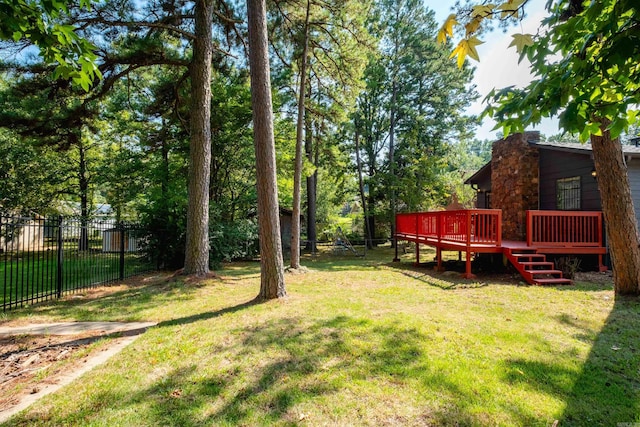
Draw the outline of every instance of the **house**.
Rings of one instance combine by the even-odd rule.
[[[525,132],[494,142],[491,161],[465,181],[477,191],[477,209],[459,209],[448,211],[402,213],[396,215],[396,239],[416,242],[416,263],[420,261],[420,244],[436,247],[437,268],[442,268],[441,251],[455,251],[465,254],[466,268],[465,277],[472,278],[471,259],[474,255],[495,254],[507,259],[520,273],[526,281],[532,284],[555,284],[570,283],[546,256],[590,257],[601,271],[606,270],[602,259],[607,252],[597,180],[589,145],[548,143],[540,141],[539,132]],[[636,204],[640,202],[640,148],[629,146],[624,151]]]
[[[516,134],[494,142],[491,161],[466,180],[477,192],[477,208],[502,208],[503,216],[503,237],[507,239],[520,240],[524,238],[525,224],[525,214],[527,210],[602,211],[601,201],[590,144],[546,142],[540,141],[539,132],[526,132],[522,134]],[[636,219],[640,224],[640,147],[633,145],[624,145],[623,150],[628,172],[633,200],[636,207]]]

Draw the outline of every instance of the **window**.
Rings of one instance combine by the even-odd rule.
[[[558,179],[556,182],[557,210],[581,210],[581,185],[580,176],[576,177]]]

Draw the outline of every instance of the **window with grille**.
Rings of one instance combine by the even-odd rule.
[[[581,210],[581,183],[579,175],[578,177],[565,178],[556,180],[557,200],[557,210]]]

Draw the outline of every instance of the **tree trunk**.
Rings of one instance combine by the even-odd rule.
[[[307,197],[307,238],[306,251],[317,251],[317,239],[316,217],[317,205],[316,201],[317,195],[317,170],[306,179]]]
[[[316,226],[317,198],[317,166],[312,174],[306,178],[307,200],[307,241],[306,250],[312,252],[317,251],[317,230]],[[312,164],[318,166],[314,156],[313,143],[313,134],[311,126],[311,122],[307,116],[305,118],[306,123],[305,142],[305,150],[308,161]],[[309,92],[312,90],[309,86]]]
[[[195,6],[195,37],[193,51],[193,59],[191,65],[191,87],[190,156],[188,176],[188,204],[184,274],[200,276],[206,276],[209,272],[209,191],[211,152],[211,132],[210,127],[211,85],[212,37],[212,5],[211,0],[197,0]]]
[[[396,202],[395,179],[395,170],[394,166],[395,162],[395,148],[394,141],[395,131],[396,109],[397,87],[395,79],[392,84],[392,94],[390,118],[389,150],[390,191],[391,195],[390,199],[391,209],[391,223],[390,221],[391,229],[391,245],[394,249],[396,246],[395,230],[396,220]],[[398,261],[396,257],[393,261]]]
[[[302,154],[303,137],[304,131],[306,74],[309,30],[310,0],[307,0],[307,4],[304,31],[303,48],[300,63],[300,75],[298,101],[298,112],[296,134],[294,177],[293,202],[292,222],[291,231],[291,246],[290,267],[296,269],[300,269],[300,236],[301,190],[303,159]]]
[[[75,134],[71,137],[74,139],[73,144],[77,146],[79,151],[79,169],[78,174],[80,198],[80,236],[78,244],[78,251],[85,251],[89,249],[89,239],[87,227],[88,226],[89,208],[89,198],[88,194],[89,188],[89,181],[87,173],[86,151],[80,137]]]
[[[371,249],[372,249],[372,239],[368,217],[368,212],[365,194],[364,191],[364,186],[362,174],[362,166],[360,156],[359,134],[356,128],[355,139],[356,158],[359,188],[360,196],[363,209],[365,233],[365,247]]]
[[[254,144],[256,153],[259,234],[260,238],[261,266],[261,285],[258,299],[272,299],[286,296],[282,255],[276,175],[275,147],[273,125],[269,59],[266,18],[266,7],[265,0],[247,0],[249,40],[249,58],[253,115]]]
[[[622,147],[619,139],[611,139],[609,131],[605,130],[609,123],[601,122],[602,136],[591,135],[591,140],[599,190],[601,195],[603,214],[607,230],[608,244],[613,266],[614,286],[617,295],[638,295],[640,280],[640,251],[638,245],[638,231],[627,171],[623,156]]]

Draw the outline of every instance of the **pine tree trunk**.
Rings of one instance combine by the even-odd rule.
[[[365,194],[364,189],[364,183],[362,173],[362,166],[360,156],[359,134],[357,130],[356,130],[355,138],[356,161],[358,177],[359,187],[360,196],[362,205],[364,218],[365,238],[365,247],[372,250],[372,240],[368,218],[368,212]]]
[[[315,172],[306,179],[307,199],[307,239],[306,250],[312,252],[317,251],[317,240],[316,217],[317,205],[316,201],[317,193],[316,185],[317,179],[317,171],[313,171]]]
[[[73,139],[72,144],[78,146],[79,156],[79,166],[78,177],[80,196],[80,236],[78,244],[78,251],[85,251],[89,249],[89,239],[87,227],[88,227],[89,213],[89,180],[87,176],[87,171],[86,150],[81,140],[81,136],[74,133],[71,138]]]
[[[307,65],[307,60],[309,29],[310,3],[311,1],[307,0],[306,16],[305,21],[303,47],[300,63],[300,75],[298,101],[298,112],[296,134],[294,177],[293,204],[291,238],[291,248],[290,267],[296,269],[300,269],[300,232],[301,194],[302,174],[303,160],[302,153],[305,117],[305,96]]]
[[[306,180],[307,198],[307,241],[306,250],[314,253],[317,249],[317,231],[316,227],[317,197],[317,166],[312,175],[308,176]],[[315,160],[313,146],[313,140],[310,120],[306,118],[305,145],[305,150],[308,161],[312,164],[318,164]],[[311,90],[309,86],[309,91]]]
[[[391,247],[395,248],[397,243],[395,235],[396,229],[396,206],[395,175],[395,144],[394,140],[395,132],[396,110],[397,87],[395,79],[392,84],[392,94],[390,118],[389,150],[389,159],[390,185],[390,191],[391,195],[390,199],[391,209],[391,219],[390,223],[391,233]],[[393,261],[398,261],[396,257]]]
[[[605,130],[608,123],[603,122],[601,126],[602,136],[591,135],[591,140],[599,190],[601,197],[604,220],[607,228],[607,235],[610,254],[612,259],[615,291],[617,295],[638,295],[640,280],[640,251],[638,247],[638,231],[627,171],[623,155],[620,139],[611,139],[609,131]]]
[[[211,152],[210,110],[211,100],[212,23],[212,5],[210,0],[197,0],[195,6],[195,36],[193,51],[193,60],[191,64],[191,89],[190,156],[188,176],[188,206],[184,274],[188,275],[205,276],[209,273],[209,191]]]
[[[250,66],[254,140],[256,159],[258,206],[258,214],[261,260],[261,285],[258,299],[272,299],[286,296],[282,255],[276,175],[275,147],[273,125],[269,59],[266,19],[266,7],[265,0],[247,0],[249,40],[249,62]]]

